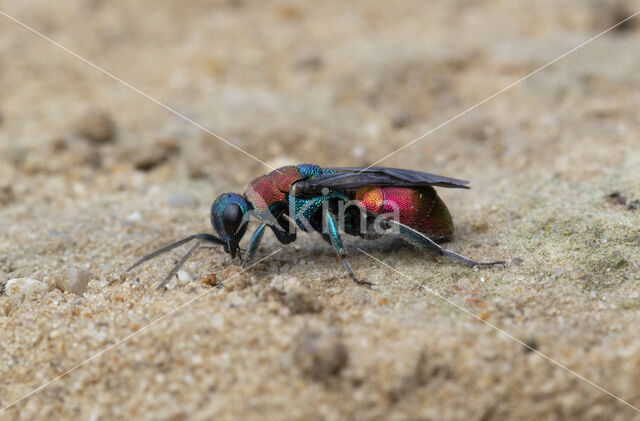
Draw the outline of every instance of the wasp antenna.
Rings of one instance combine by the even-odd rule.
[[[217,244],[224,244],[219,238],[213,235],[205,233],[199,234],[194,234],[154,251],[138,260],[131,266],[126,270],[128,272],[143,263],[154,258],[186,243],[195,239],[199,239],[205,241],[211,242]]]
[[[194,246],[190,248],[188,252],[183,255],[183,256],[176,264],[169,273],[158,286],[157,289],[162,289],[168,282],[178,271],[193,253],[197,250],[200,245],[200,240]]]

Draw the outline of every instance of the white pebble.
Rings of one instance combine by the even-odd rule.
[[[300,284],[298,279],[295,277],[289,277],[284,283],[284,290],[285,292],[289,292],[299,287]]]
[[[142,217],[141,213],[136,211],[132,213],[127,216],[127,220],[131,222],[139,221]]]
[[[48,290],[48,285],[41,281],[31,278],[15,278],[7,281],[5,287],[7,295],[20,296],[31,296],[44,295]]]
[[[178,279],[181,284],[185,284],[189,282],[190,282],[191,279],[189,273],[184,270],[179,270],[177,273],[177,275]]]

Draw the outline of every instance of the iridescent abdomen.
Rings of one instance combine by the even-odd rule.
[[[366,210],[375,215],[385,214],[392,218],[431,237],[435,240],[450,240],[453,234],[453,224],[451,216],[445,204],[439,197],[433,187],[427,186],[418,188],[394,187],[366,187],[356,190],[354,199],[360,201]]]

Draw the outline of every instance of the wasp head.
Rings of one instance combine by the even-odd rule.
[[[218,196],[212,204],[211,213],[211,222],[215,230],[224,244],[224,250],[234,259],[239,249],[239,243],[246,231],[247,227],[249,206],[245,198],[235,193],[225,193]]]

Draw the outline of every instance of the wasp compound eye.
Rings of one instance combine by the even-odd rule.
[[[243,214],[242,210],[238,204],[234,203],[229,203],[225,208],[222,215],[222,223],[225,231],[228,235],[233,237],[237,232],[241,225],[243,218]]]

